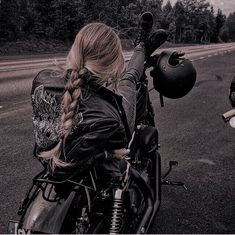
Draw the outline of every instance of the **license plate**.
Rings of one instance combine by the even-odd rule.
[[[18,225],[19,225],[18,221],[10,220],[8,224],[8,226],[7,233],[10,234],[31,234],[31,231],[30,230],[22,229],[18,229]]]

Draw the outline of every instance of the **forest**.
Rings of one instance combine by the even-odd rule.
[[[138,26],[138,20],[141,13],[148,10],[153,13],[155,21],[154,28],[161,28],[166,29],[170,32],[169,40],[174,43],[210,43],[235,41],[235,12],[226,17],[220,9],[216,10],[205,0],[178,0],[174,6],[168,1],[165,5],[162,0],[95,0],[12,0],[0,0],[0,46],[7,42],[13,42],[18,40],[31,39],[36,39],[59,40],[69,44],[74,38],[79,29],[87,23],[96,21],[103,22],[114,28],[122,39],[131,39],[135,37]]]

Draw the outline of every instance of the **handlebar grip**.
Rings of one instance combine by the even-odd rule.
[[[145,67],[148,68],[153,67],[151,66],[156,66],[157,64],[158,59],[160,55],[161,54],[156,54],[148,58],[146,58]]]
[[[233,109],[223,114],[222,117],[224,121],[224,122],[228,122],[232,117],[235,117],[235,109]]]

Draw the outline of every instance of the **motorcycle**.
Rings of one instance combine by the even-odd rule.
[[[235,76],[231,83],[230,87],[229,98],[231,104],[233,108],[233,109],[223,114],[222,117],[225,123],[229,122],[230,126],[233,128],[235,128],[235,107],[234,109],[235,105]]]
[[[233,128],[235,128],[235,109],[233,109],[223,114],[222,117],[225,123],[229,122],[230,126]]]
[[[152,66],[153,70],[150,76],[155,77],[157,67],[161,67],[160,58],[164,61],[166,53],[149,57],[145,64],[144,74],[137,85],[138,92],[137,103],[137,116],[134,133],[128,146],[130,153],[121,162],[120,167],[123,173],[122,179],[117,182],[108,182],[105,184],[100,181],[95,166],[82,175],[77,175],[72,178],[62,181],[56,181],[50,177],[46,168],[33,178],[33,183],[22,202],[18,211],[19,221],[10,221],[8,225],[8,233],[19,234],[41,233],[86,234],[95,234],[104,233],[117,234],[121,233],[126,234],[141,234],[148,233],[161,204],[161,189],[162,185],[169,185],[184,186],[184,183],[166,180],[173,167],[178,164],[176,161],[169,161],[169,168],[165,174],[161,174],[161,157],[159,153],[158,132],[155,126],[154,113],[149,93],[148,84],[148,78],[145,71]],[[180,53],[171,53],[168,59],[173,61],[175,65],[183,62],[187,62]],[[165,42],[166,38],[162,37],[163,31],[159,32],[159,46]],[[161,90],[161,101],[163,105],[164,90]],[[159,87],[161,87],[161,81],[158,81]]]

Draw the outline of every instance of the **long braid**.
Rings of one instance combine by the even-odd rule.
[[[71,132],[73,125],[73,118],[75,111],[78,107],[78,101],[81,94],[81,89],[79,85],[81,81],[81,77],[88,71],[85,67],[78,72],[74,70],[71,72],[70,77],[65,86],[65,92],[62,99],[61,106],[60,129],[60,139],[57,145],[52,149],[48,151],[43,152],[39,155],[43,158],[50,161],[50,163],[53,170],[56,166],[61,167],[67,166],[71,164],[63,161],[59,159],[62,151],[63,149],[64,142],[67,137]]]
[[[82,28],[77,35],[66,60],[66,70],[72,70],[70,78],[67,82],[61,104],[60,129],[60,139],[57,145],[53,149],[41,153],[41,157],[49,161],[52,168],[66,166],[72,164],[60,159],[61,153],[63,151],[65,142],[73,127],[73,120],[75,111],[78,107],[78,103],[81,92],[80,84],[82,75],[87,72],[84,67],[97,77],[101,79],[102,84],[112,78],[112,83],[117,82],[125,68],[125,62],[122,51],[120,39],[111,28],[101,23],[91,23]]]
[[[69,134],[71,132],[72,126],[72,121],[74,114],[74,112],[78,104],[78,100],[80,96],[81,92],[81,89],[79,88],[80,78],[82,71],[78,72],[80,73],[78,75],[74,70],[71,75],[71,77],[68,81],[65,87],[65,91],[62,102],[61,118],[60,123],[60,127],[61,135],[65,137],[66,138]]]

